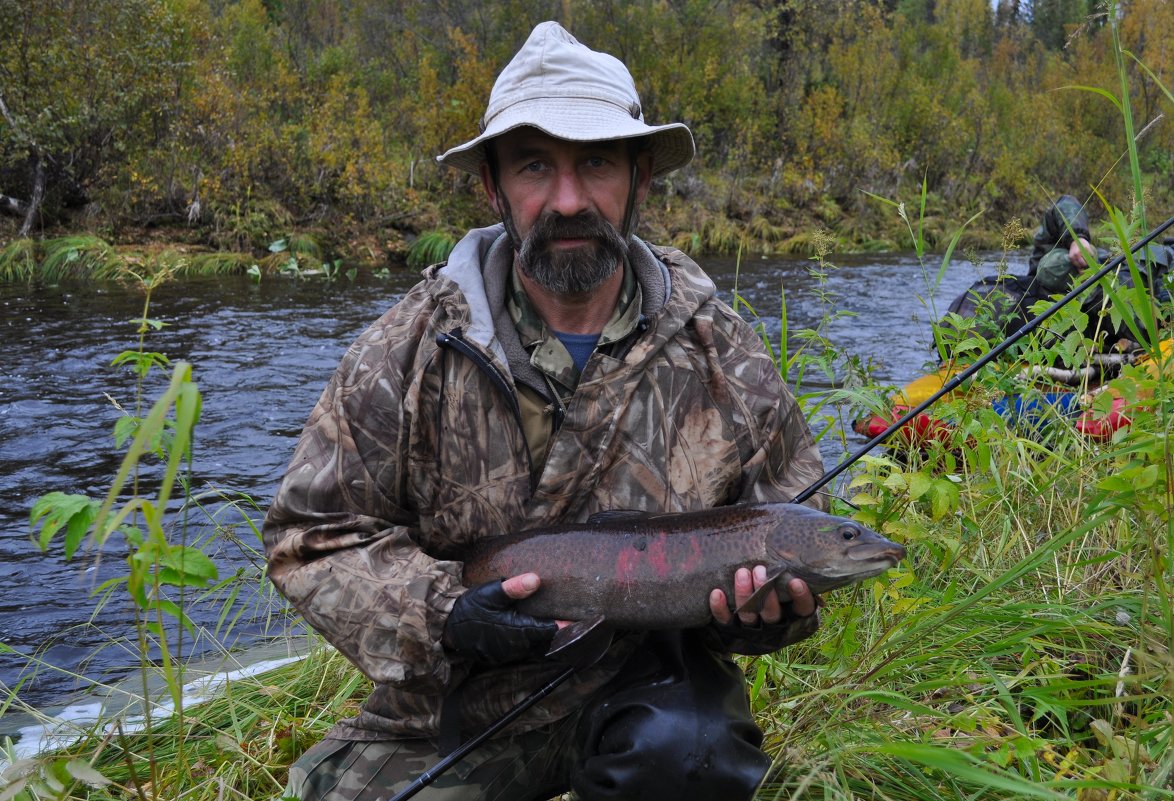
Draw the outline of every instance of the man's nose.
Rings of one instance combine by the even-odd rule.
[[[574,217],[589,209],[589,204],[586,189],[580,176],[573,170],[560,170],[556,178],[550,210],[565,217]]]

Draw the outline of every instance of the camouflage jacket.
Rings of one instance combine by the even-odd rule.
[[[441,701],[460,685],[460,717],[471,732],[496,719],[560,669],[543,660],[475,671],[446,652],[439,641],[448,613],[463,590],[461,552],[478,538],[559,522],[581,521],[602,510],[686,511],[739,502],[790,499],[822,474],[822,463],[803,416],[754,331],[717,298],[712,281],[682,252],[633,242],[628,260],[640,283],[643,320],[629,347],[615,354],[593,353],[551,439],[544,464],[532,473],[516,390],[520,383],[546,393],[503,303],[513,253],[500,225],[469,232],[445,264],[426,269],[423,280],[351,345],[310,416],[263,527],[271,580],[313,626],[376,684],[358,717],[340,724],[334,735],[355,739],[438,735]],[[515,725],[517,731],[559,719],[574,709],[581,697],[605,684],[640,647],[640,635],[620,637],[601,661],[563,685]],[[728,626],[713,639],[716,649],[764,653],[811,634],[815,616],[778,626],[732,632]]]
[[[1088,214],[1077,199],[1071,195],[1060,195],[1045,212],[1032,239],[1031,257],[1027,261],[1027,276],[1035,276],[1046,292],[1058,292],[1066,290],[1073,271],[1072,262],[1068,261],[1068,245],[1072,245],[1072,233],[1086,240],[1092,236],[1088,232]]]

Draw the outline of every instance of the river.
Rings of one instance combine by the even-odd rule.
[[[122,459],[111,435],[121,407],[133,411],[135,383],[128,370],[110,366],[117,354],[137,347],[136,321],[142,313],[143,295],[132,287],[112,285],[0,286],[0,324],[4,344],[0,364],[0,639],[0,683],[37,708],[58,706],[93,683],[122,679],[135,664],[133,613],[118,587],[103,604],[95,594],[101,583],[124,573],[124,556],[116,546],[65,561],[59,540],[44,555],[30,537],[29,510],[36,499],[51,490],[103,498]],[[248,521],[257,521],[273,494],[305,418],[347,345],[417,280],[416,272],[403,270],[382,279],[366,274],[354,281],[272,276],[255,283],[247,278],[191,279],[162,285],[152,294],[149,316],[165,325],[147,334],[146,349],[192,363],[203,401],[192,463],[193,491],[204,500],[187,514],[189,536],[215,552],[222,579],[240,572],[232,604],[223,595],[196,601],[192,618],[205,634],[182,642],[185,651],[197,654],[226,642],[245,649],[291,625],[278,598],[258,579],[259,545]],[[872,365],[876,382],[900,384],[921,373],[929,356],[930,320],[979,275],[995,272],[994,264],[953,263],[935,293],[937,256],[924,267],[912,255],[832,257],[836,265],[821,279],[813,276],[807,259],[703,259],[724,300],[732,301],[736,270],[738,290],[758,314],[771,340],[778,344],[784,286],[790,332],[819,323],[829,305],[851,315],[834,318],[825,333],[838,349]],[[835,430],[821,444],[829,468],[863,440]],[[164,389],[168,375],[160,370],[145,382],[148,404]],[[809,372],[803,391],[820,392],[831,387],[827,379]],[[225,505],[223,497],[249,497],[254,503]],[[225,606],[233,610],[229,621],[219,615]],[[150,470],[143,481],[150,496]]]

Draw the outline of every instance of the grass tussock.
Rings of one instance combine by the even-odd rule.
[[[447,231],[434,230],[422,233],[409,245],[406,260],[408,266],[414,269],[420,269],[447,260],[457,241],[456,237]]]
[[[307,235],[291,237],[289,247],[278,252],[271,252],[260,259],[248,252],[216,251],[198,247],[113,246],[97,236],[82,235],[39,240],[29,238],[13,240],[0,250],[0,283],[83,281],[133,282],[157,276],[192,277],[245,274],[255,264],[264,272],[277,273],[293,258],[315,264],[322,263],[321,247],[315,238]]]
[[[38,260],[35,240],[28,238],[12,239],[0,252],[0,282],[19,282],[31,280],[35,276]]]
[[[65,236],[42,242],[39,270],[41,279],[53,282],[72,279],[116,280],[125,274],[126,264],[113,247],[95,235]]]

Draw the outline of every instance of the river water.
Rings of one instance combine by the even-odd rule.
[[[101,553],[84,551],[67,563],[59,536],[44,554],[30,538],[29,511],[37,498],[53,490],[104,498],[121,460],[111,432],[123,409],[133,411],[136,383],[127,369],[110,366],[117,354],[137,348],[136,322],[143,310],[144,295],[132,287],[112,284],[56,286],[2,285],[0,289],[0,643],[0,689],[19,687],[19,698],[36,708],[58,706],[94,682],[112,682],[128,674],[136,663],[134,614],[119,587],[102,603],[100,586],[125,572],[124,553],[114,542]],[[348,344],[417,280],[415,272],[403,270],[381,279],[365,274],[355,282],[270,276],[257,284],[244,277],[189,280],[162,285],[151,296],[149,316],[165,325],[147,334],[146,349],[192,363],[203,400],[192,465],[192,491],[202,502],[186,511],[188,538],[215,552],[222,578],[240,575],[216,596],[194,601],[192,616],[201,636],[184,635],[183,651],[198,654],[225,642],[244,649],[288,629],[280,601],[257,577],[260,546],[249,522],[258,520],[272,496],[305,418]],[[833,319],[826,334],[838,349],[872,363],[877,382],[900,384],[921,373],[929,355],[930,321],[978,275],[994,272],[993,264],[953,263],[935,292],[936,260],[923,267],[913,256],[833,257],[836,266],[822,279],[812,275],[806,259],[704,259],[725,300],[732,301],[735,283],[777,344],[784,287],[789,330],[817,325],[829,306],[853,315]],[[853,434],[829,434],[822,446],[828,468],[863,441]],[[150,403],[166,388],[167,372],[153,372],[145,384]],[[810,373],[803,391],[827,390],[830,382]],[[145,469],[144,494],[153,498],[153,470]]]

